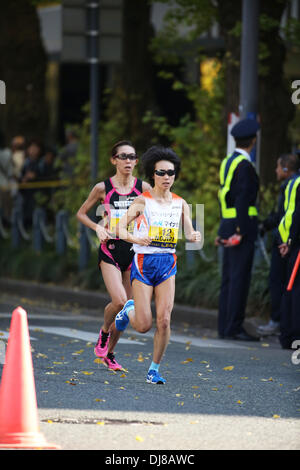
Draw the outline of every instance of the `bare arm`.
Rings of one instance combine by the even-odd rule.
[[[85,202],[81,206],[76,215],[77,219],[83,224],[95,231],[100,241],[103,242],[112,237],[107,230],[106,230],[100,225],[92,221],[87,214],[91,209],[94,206],[100,201],[104,199],[105,195],[105,188],[104,181],[95,185]]]
[[[187,240],[191,242],[201,242],[202,238],[202,236],[200,232],[199,231],[195,231],[192,224],[190,213],[190,209],[186,201],[184,199],[183,201],[183,213],[182,211],[183,223],[184,233]]]
[[[142,214],[144,210],[145,204],[144,196],[140,195],[133,202],[124,216],[120,220],[116,228],[116,232],[118,237],[130,243],[134,243],[144,245],[149,245],[152,241],[150,237],[147,236],[143,237],[136,237],[127,230],[128,225]]]

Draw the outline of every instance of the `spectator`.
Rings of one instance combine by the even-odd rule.
[[[23,207],[23,211],[24,221],[25,227],[30,227],[32,223],[32,216],[35,205],[35,196],[36,188],[30,186],[30,183],[36,182],[38,179],[38,170],[39,160],[42,154],[42,147],[41,143],[37,140],[32,140],[29,144],[27,148],[25,161],[20,177],[20,183],[27,183],[29,186],[21,188],[20,194],[22,199]]]
[[[66,145],[62,150],[59,156],[60,160],[61,160],[62,174],[63,177],[71,177],[73,174],[73,160],[77,153],[78,147],[78,136],[75,130],[70,129],[66,131]]]
[[[11,146],[12,156],[13,168],[13,172],[14,176],[17,181],[20,179],[21,174],[25,161],[25,140],[24,136],[18,135],[20,136],[16,136],[12,139]]]
[[[12,156],[10,149],[5,146],[5,141],[3,135],[0,130],[0,210],[3,220],[4,225],[9,225],[11,210],[12,203],[11,202],[11,192],[9,186],[12,180],[13,175],[13,171]]]
[[[259,228],[261,236],[265,231],[273,230],[273,238],[270,270],[269,279],[269,284],[271,300],[271,316],[269,322],[265,325],[260,325],[256,331],[260,336],[267,335],[271,335],[279,333],[280,321],[280,310],[281,300],[284,290],[286,282],[288,256],[282,257],[278,248],[281,242],[277,229],[280,222],[285,213],[284,203],[285,199],[285,191],[288,184],[298,171],[299,166],[298,157],[292,154],[284,154],[278,159],[277,163],[276,172],[277,180],[282,183],[280,188],[277,207],[276,211],[271,212],[265,220],[261,222]]]
[[[47,147],[44,155],[39,162],[38,167],[38,177],[39,181],[44,182],[52,182],[58,179],[58,173],[57,169],[55,165],[55,161],[57,154],[56,149],[52,147]],[[42,185],[41,189],[39,189],[39,193],[42,197],[41,201],[42,205],[46,208],[48,217],[53,221],[54,215],[49,207],[52,197],[55,190],[55,186],[51,186],[43,187]]]
[[[55,167],[55,161],[57,154],[56,150],[52,147],[47,147],[45,151],[45,155],[43,156],[39,162],[38,167],[38,175],[40,180],[46,180],[48,181],[57,179],[57,170]]]

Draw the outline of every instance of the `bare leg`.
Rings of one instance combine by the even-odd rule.
[[[153,361],[158,364],[159,364],[168,344],[170,336],[170,319],[174,303],[175,287],[175,276],[172,276],[162,283],[155,287],[156,319],[156,328],[153,347]],[[135,308],[128,313],[131,324],[136,331],[144,333],[150,330],[152,326],[151,300],[153,292],[153,287],[145,284],[137,280],[133,280],[133,292],[135,304]]]
[[[171,313],[174,305],[175,285],[175,276],[171,276],[167,280],[155,287],[156,320],[156,329],[154,337],[153,354],[153,362],[160,364],[161,361],[168,344],[170,336],[170,325]]]
[[[135,279],[134,278],[132,286],[135,308],[129,311],[128,315],[132,326],[135,330],[141,333],[144,333],[150,330],[152,326],[151,300],[153,292],[153,287],[145,284]]]
[[[112,353],[122,333],[116,329],[114,322],[115,315],[123,308],[123,306],[128,299],[132,298],[132,290],[130,280],[130,271],[127,271],[122,274],[122,283],[126,293],[126,300],[119,310],[113,314],[113,319],[109,329],[111,334],[110,340],[109,342],[108,353]]]
[[[105,332],[111,331],[111,335],[109,345],[109,352],[112,352],[120,337],[121,333],[115,329],[112,325],[114,321],[116,315],[123,307],[127,300],[127,294],[125,288],[123,284],[122,275],[120,271],[113,265],[106,263],[102,261],[100,265],[103,278],[106,288],[111,298],[111,302],[107,304],[104,310],[104,321],[102,329]]]

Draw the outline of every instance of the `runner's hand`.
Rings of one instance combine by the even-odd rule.
[[[142,246],[149,246],[151,244],[152,240],[148,235],[147,235],[140,237],[136,237],[134,243],[138,244]]]
[[[201,232],[197,231],[193,231],[191,234],[189,241],[192,242],[201,242],[202,238]]]
[[[112,237],[111,235],[106,229],[99,225],[97,225],[96,229],[96,233],[98,238],[101,243],[108,241],[110,239],[112,239]]]

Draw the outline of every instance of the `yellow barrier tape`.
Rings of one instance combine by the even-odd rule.
[[[0,186],[0,189],[4,191],[8,191],[12,189],[32,189],[55,187],[68,186],[71,184],[71,180],[57,180],[53,181],[39,181],[24,183],[18,183],[14,182],[7,185]],[[72,181],[72,184],[78,185],[79,184],[84,184],[82,180],[74,180],[76,181]]]

